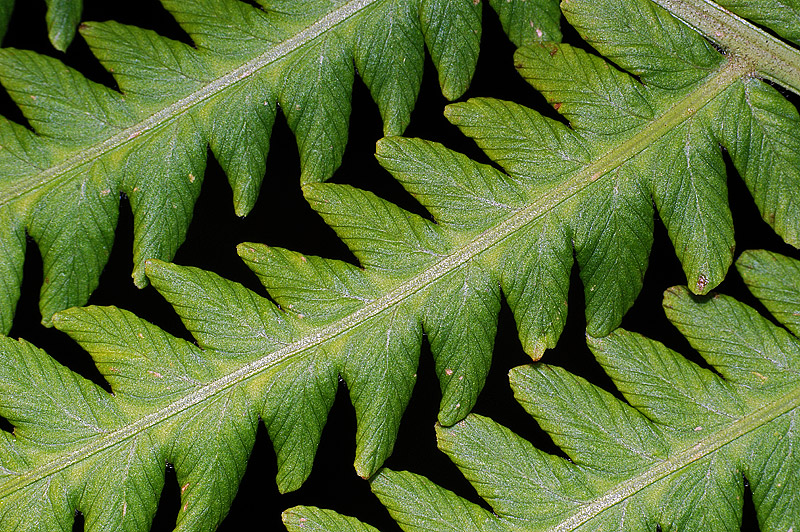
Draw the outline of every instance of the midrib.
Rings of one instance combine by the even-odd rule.
[[[262,54],[209,83],[198,90],[153,114],[144,120],[84,150],[78,152],[63,161],[35,175],[0,188],[0,207],[45,186],[58,184],[69,177],[71,171],[135,140],[143,134],[163,127],[189,110],[245,79],[311,41],[320,35],[348,19],[367,7],[383,0],[352,0],[294,35],[290,38],[277,44]]]
[[[800,51],[754,25],[710,0],[651,0],[731,53],[745,59],[758,74],[800,94]]]
[[[554,188],[550,194],[538,198],[530,204],[511,215],[495,227],[482,233],[426,270],[355,312],[298,341],[248,364],[173,403],[64,456],[35,468],[9,480],[0,489],[0,498],[5,497],[24,486],[37,481],[132,437],[213,396],[256,376],[276,364],[341,335],[403,301],[505,239],[588,187],[635,156],[656,140],[695,114],[717,95],[745,73],[747,66],[737,61],[729,61],[708,77],[702,85],[688,94],[638,133],[582,169],[569,179]]]
[[[665,461],[657,463],[640,474],[620,484],[590,504],[584,506],[553,528],[547,530],[551,532],[565,532],[574,530],[600,514],[668,476],[714,452],[800,406],[800,385],[786,395],[704,438],[694,445],[679,452]]]

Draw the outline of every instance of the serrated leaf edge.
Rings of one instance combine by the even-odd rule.
[[[579,510],[550,530],[554,532],[573,531],[607,509],[619,503],[683,468],[715,452],[725,446],[800,406],[800,388],[796,388],[775,401],[762,407],[702,439],[694,445],[684,449],[641,473],[619,484]],[[588,337],[590,344],[592,339]]]
[[[686,96],[650,125],[573,176],[501,222],[493,229],[482,233],[427,269],[350,315],[236,370],[171,404],[50,463],[44,464],[6,482],[0,491],[0,500],[23,486],[54,473],[137,434],[191,407],[220,392],[254,377],[268,368],[336,337],[403,301],[500,242],[607,175],[609,171],[647,147],[654,139],[696,113],[717,94],[746,72],[746,63],[730,61],[725,63],[694,91]],[[165,267],[161,261],[146,261],[146,269]],[[368,5],[372,0],[359,0],[358,5]]]
[[[46,186],[56,186],[60,183],[59,176],[68,174],[72,170],[82,166],[124,145],[146,132],[159,129],[189,110],[224,90],[248,78],[270,64],[274,63],[295,50],[381,0],[351,0],[289,38],[280,42],[262,54],[218,78],[178,101],[158,111],[144,120],[124,130],[97,144],[76,153],[62,162],[44,170],[30,178],[21,180],[0,190],[0,207]]]

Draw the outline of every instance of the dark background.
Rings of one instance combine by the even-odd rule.
[[[305,202],[299,189],[299,161],[295,140],[281,114],[277,115],[261,198],[252,213],[243,219],[234,216],[232,194],[222,171],[210,153],[203,189],[188,236],[174,262],[208,269],[264,294],[255,277],[236,255],[235,246],[244,241],[262,242],[307,253],[353,261],[352,255]],[[310,478],[298,492],[279,496],[274,480],[277,469],[274,454],[265,429],[261,426],[238,496],[220,530],[281,530],[280,511],[298,504],[321,506],[358,517],[386,532],[399,529],[353,469],[355,415],[342,385],[331,412]],[[429,351],[424,344],[415,392],[404,418],[395,449],[386,466],[419,473],[476,502],[481,500],[446,457],[437,450],[433,428],[441,395]],[[348,147],[342,164],[332,180],[368,189],[417,213],[421,209],[373,158],[375,142],[382,136],[381,119],[365,85],[356,77]],[[90,304],[115,305],[132,311],[176,335],[190,338],[169,305],[151,288],[136,290],[131,281],[132,218],[127,200],[123,200],[113,253]],[[506,379],[509,368],[530,362],[519,345],[512,315],[504,303],[500,318],[493,368],[474,411],[492,417],[551,453],[560,452],[514,400]],[[622,326],[661,341],[697,361],[703,363],[667,321],[661,309],[662,291],[686,280],[662,225],[657,221],[655,239],[643,290]],[[505,37],[494,11],[485,7],[482,50],[472,86],[464,97],[487,96],[513,100],[554,116],[554,111],[518,76],[512,64],[513,46]],[[28,338],[64,364],[97,382],[103,382],[87,354],[62,333],[41,326],[37,303],[43,268],[38,250],[31,241],[27,253],[23,291],[11,336]],[[93,57],[79,35],[65,55],[54,50],[47,41],[44,0],[19,0],[4,45],[33,50],[57,57],[95,81],[116,87],[112,78]],[[406,134],[437,141],[486,163],[486,157],[441,115],[446,102],[440,93],[436,73],[428,57],[419,101]],[[585,347],[582,284],[573,270],[567,326],[556,349],[547,352],[543,361],[564,367],[613,392],[614,388]],[[761,219],[748,192],[733,168],[729,168],[729,188],[738,250],[765,248],[798,257],[798,252],[783,243]],[[190,42],[187,36],[156,0],[117,2],[86,0],[83,20],[115,20],[148,28],[175,39]],[[169,469],[153,531],[172,530],[179,507],[179,489],[173,471]],[[719,289],[762,309],[744,287],[734,268]],[[0,113],[24,124],[24,118],[0,88]],[[757,530],[750,498],[746,497],[744,530]],[[564,24],[567,43],[580,44],[579,38]],[[78,517],[74,530],[82,530],[82,517]]]

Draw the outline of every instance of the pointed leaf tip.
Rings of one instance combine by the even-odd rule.
[[[156,259],[148,259],[144,261],[145,267],[145,271],[147,272],[152,269],[157,267],[162,264],[164,264],[162,262]]]
[[[378,160],[389,155],[397,152],[403,144],[409,140],[408,138],[393,136],[395,137],[384,137],[376,142],[376,153],[375,155]]]

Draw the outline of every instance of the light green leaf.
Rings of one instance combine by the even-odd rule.
[[[423,68],[424,52],[420,20],[412,12],[418,5],[402,0],[395,0],[375,18],[368,18],[359,29],[359,37],[356,44],[355,64],[363,80],[370,88],[374,100],[379,104],[384,124],[384,135],[400,135],[410,121],[410,112],[417,98],[421,83]]]
[[[421,0],[421,26],[426,39],[433,62],[439,72],[439,81],[444,97],[453,100],[465,91],[469,84],[472,72],[477,62],[481,31],[482,3],[471,0]],[[453,35],[465,35],[464,39],[459,43]],[[449,20],[445,20],[444,14],[450,14]]]
[[[760,251],[748,251],[742,254],[736,264],[739,273],[750,290],[765,306],[775,318],[796,336],[800,336],[800,262],[772,252],[762,250]]]
[[[83,6],[83,0],[44,0],[47,5],[46,20],[50,42],[57,50],[65,52],[73,40],[80,19]],[[6,32],[14,6],[14,0],[0,0],[0,41]]]
[[[283,514],[283,522],[289,532],[304,532],[308,531],[315,532],[323,532],[336,530],[342,532],[378,532],[375,528],[365,524],[352,517],[340,515],[333,511],[312,507],[296,507],[286,510]]]
[[[429,482],[424,482],[424,478],[405,472],[396,472],[384,470],[372,481],[373,489],[379,493],[383,486],[391,485],[393,489],[391,498],[382,499],[392,516],[405,531],[416,532],[434,530],[444,532],[492,532],[505,530],[494,515],[475,504],[469,502],[449,491]]]
[[[796,108],[775,89],[764,83],[752,79],[731,87],[721,100],[718,120],[714,121],[715,135],[728,150],[737,169],[743,177],[763,217],[786,241],[794,246],[800,245],[800,230],[796,224],[795,213],[800,202],[796,185],[800,175],[800,139],[793,133],[800,125],[800,117]]]
[[[797,480],[800,402],[800,341],[741,303],[725,296],[697,297],[681,286],[666,291],[664,305],[668,315],[713,369],[703,369],[655,341],[621,329],[604,338],[588,338],[589,346],[625,401],[558,367],[539,364],[514,368],[510,375],[516,398],[568,457],[548,455],[493,420],[472,414],[452,428],[437,427],[439,445],[492,508],[494,515],[486,513],[496,529],[515,530],[679,530],[740,530],[745,478],[749,482],[761,531],[794,530],[800,522]],[[441,530],[441,508],[458,508],[451,520],[464,528],[474,505],[415,474],[383,470],[372,482],[372,488],[405,531]],[[781,284],[786,297],[800,298],[796,283],[800,279],[798,261],[765,252],[751,252],[739,264],[752,277],[775,279],[793,269],[792,280],[772,281]]]

